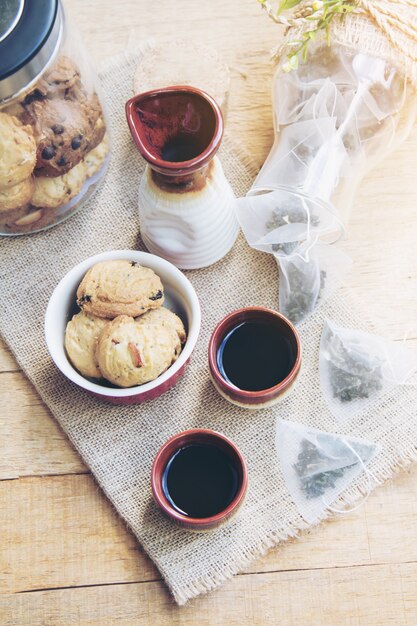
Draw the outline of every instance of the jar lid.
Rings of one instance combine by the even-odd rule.
[[[59,9],[59,0],[0,0],[0,102],[7,101],[32,84],[53,57],[60,39],[61,31],[61,19]]]

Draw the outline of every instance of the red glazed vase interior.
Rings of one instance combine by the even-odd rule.
[[[213,157],[220,145],[223,132],[223,120],[219,105],[207,94],[198,88],[183,86],[185,87],[171,87],[155,90],[137,95],[126,103],[126,116],[132,135],[141,154],[155,170],[163,174],[179,175],[193,172],[207,164]]]

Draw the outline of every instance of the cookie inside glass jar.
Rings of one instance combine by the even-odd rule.
[[[0,21],[0,128],[1,132],[0,179],[0,234],[11,235],[38,231],[58,223],[70,216],[90,197],[106,171],[109,149],[106,118],[97,91],[97,83],[78,35],[68,21],[58,0],[46,0],[44,19],[41,24],[34,5],[28,2],[26,9],[7,25]]]

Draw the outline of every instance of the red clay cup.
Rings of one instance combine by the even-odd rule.
[[[234,443],[224,435],[214,431],[205,429],[192,429],[175,435],[162,446],[154,460],[151,473],[151,485],[154,499],[156,503],[167,517],[183,528],[198,531],[205,531],[215,528],[227,520],[236,513],[243,501],[247,491],[248,479],[246,465],[242,455]],[[186,446],[197,443],[202,443],[214,445],[230,456],[238,474],[238,488],[235,496],[232,501],[225,509],[210,517],[200,518],[193,518],[182,514],[175,509],[166,497],[162,484],[164,472],[169,461],[177,451]]]
[[[240,309],[228,314],[216,327],[210,339],[208,353],[210,376],[215,387],[221,396],[230,402],[244,408],[253,409],[265,408],[273,405],[282,399],[283,395],[289,392],[294,384],[301,368],[301,345],[298,333],[295,327],[286,317],[275,311],[267,308],[254,306]],[[217,358],[220,345],[227,334],[243,322],[249,322],[264,323],[277,329],[290,343],[294,357],[292,369],[287,376],[272,387],[258,391],[250,391],[239,388],[227,381],[222,375],[218,366]],[[248,367],[256,367],[256,365],[248,363]]]

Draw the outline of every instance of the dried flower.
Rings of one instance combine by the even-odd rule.
[[[311,27],[304,31],[299,40],[290,42],[291,50],[287,55],[288,61],[283,64],[283,71],[288,72],[298,67],[299,58],[306,62],[310,42],[316,40],[318,34],[323,30],[326,34],[327,42],[330,46],[330,25],[335,16],[342,16],[355,10],[360,0],[280,0],[278,4],[264,0],[257,0],[273,21],[286,26],[304,26],[311,23]],[[283,15],[287,12],[291,12],[290,15]]]

